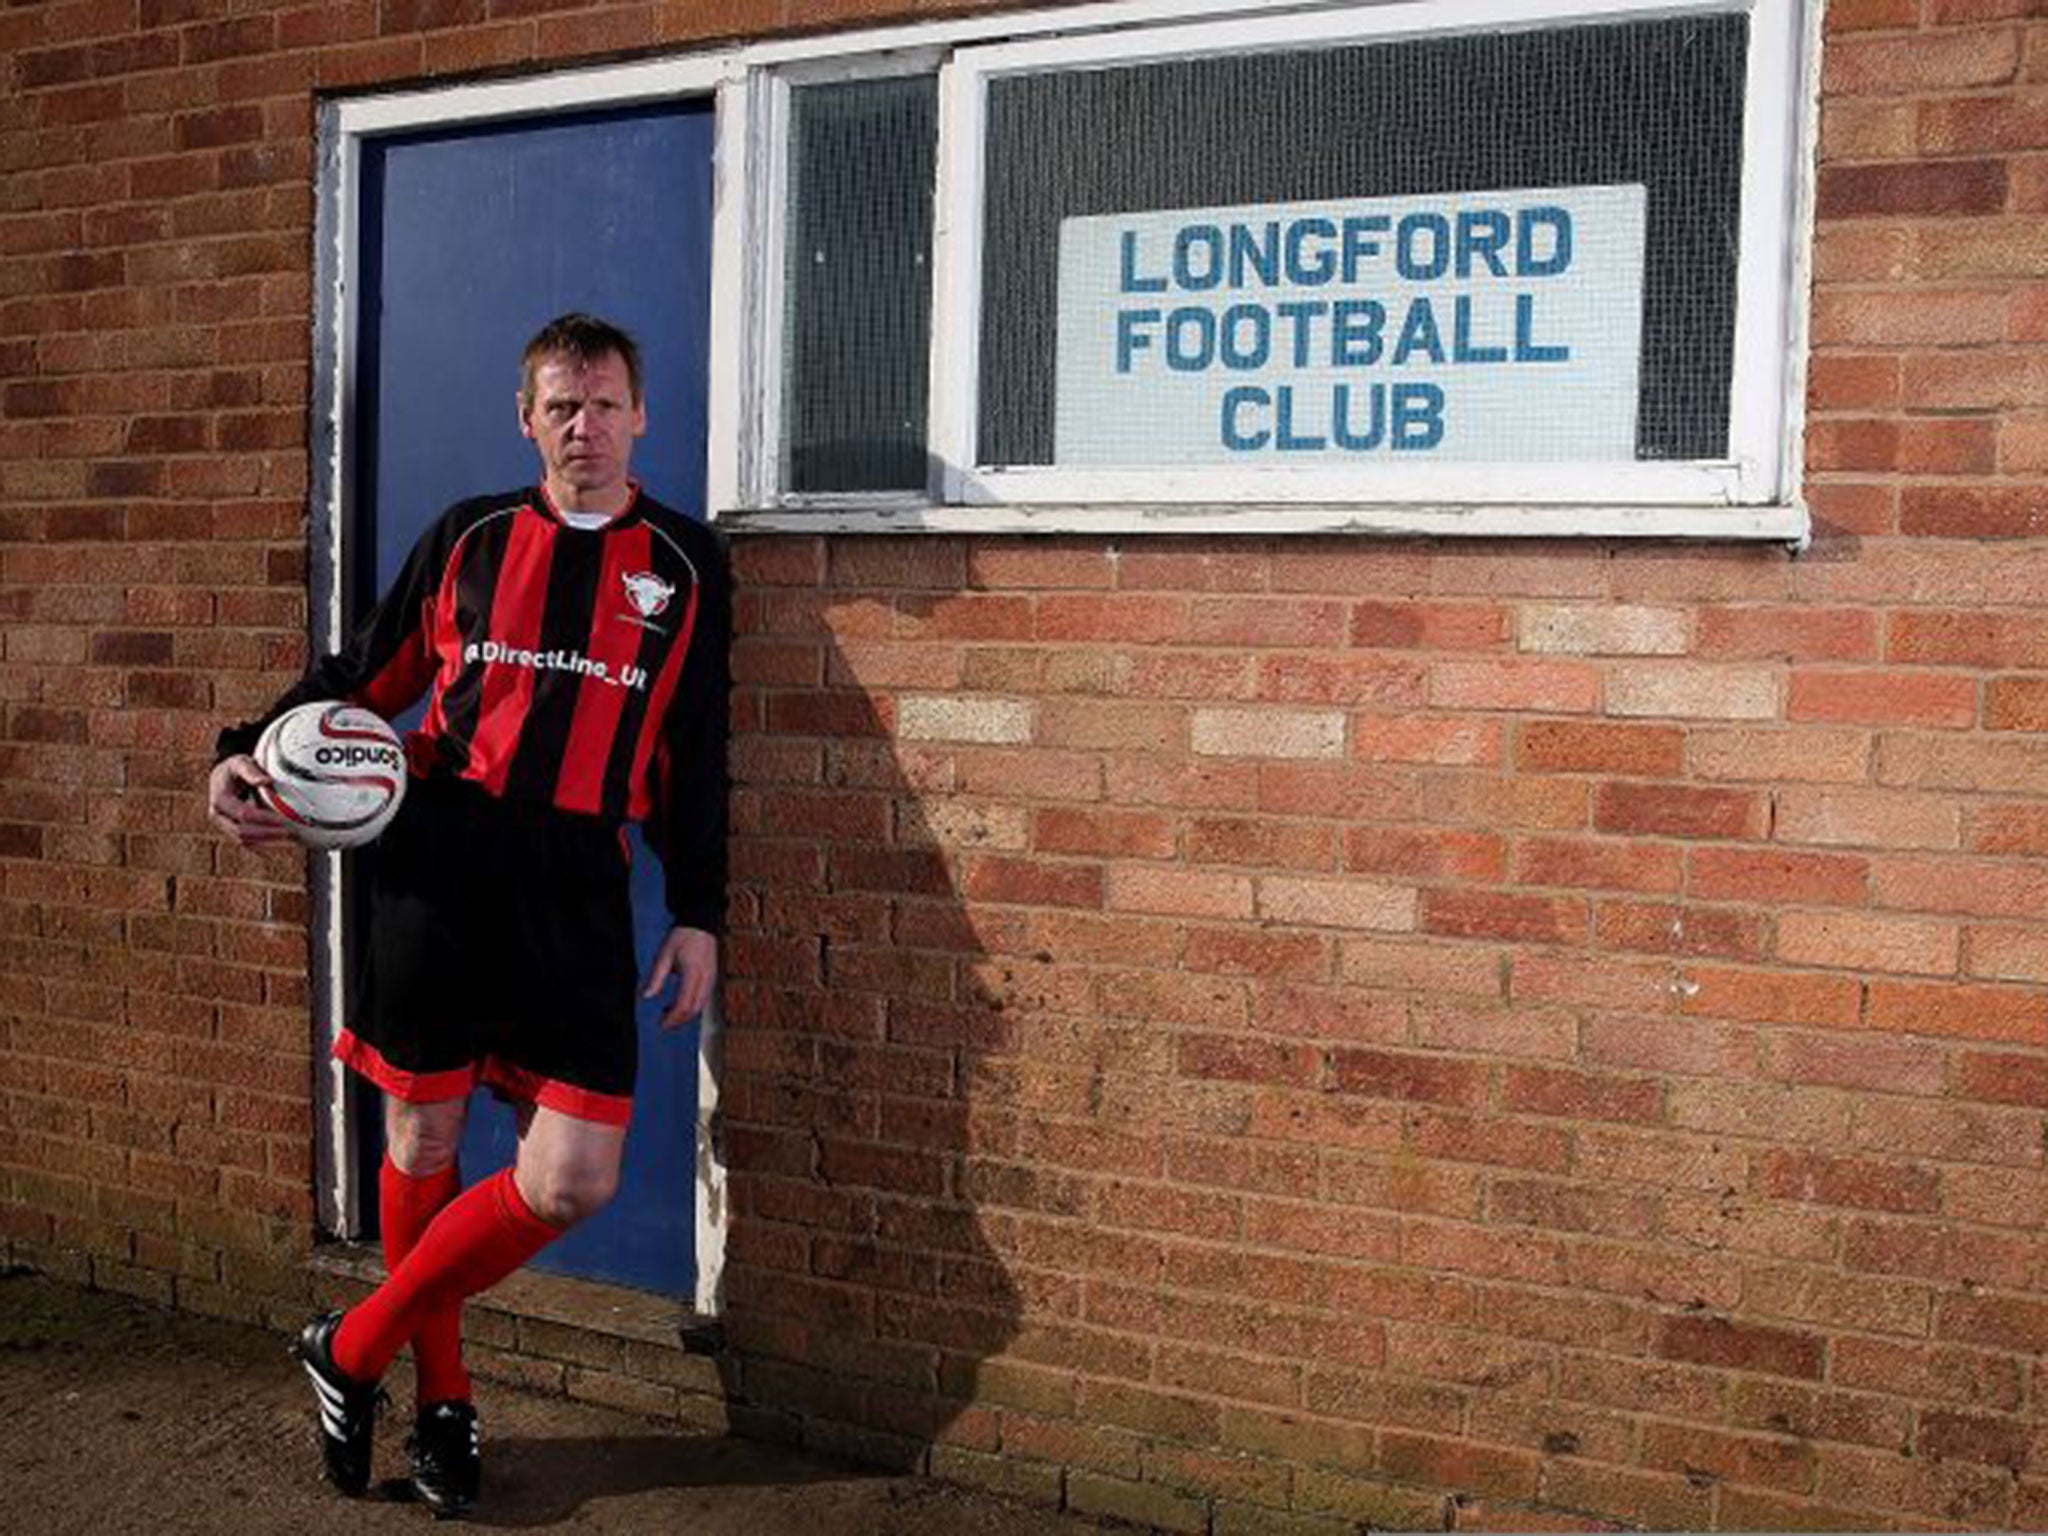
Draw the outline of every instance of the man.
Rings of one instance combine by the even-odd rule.
[[[456,504],[423,535],[391,588],[341,653],[323,658],[261,718],[223,732],[209,784],[210,819],[245,846],[288,837],[285,823],[254,795],[268,779],[249,753],[266,722],[301,702],[338,697],[393,717],[426,695],[425,718],[408,737],[409,792],[376,851],[361,986],[334,1054],[385,1091],[386,1157],[378,1182],[388,1279],[356,1308],[312,1319],[295,1346],[314,1387],[326,1476],[346,1495],[367,1488],[379,1377],[408,1340],[418,1368],[417,1418],[409,1446],[415,1490],[436,1514],[461,1514],[480,1486],[477,1422],[460,1348],[460,1307],[608,1201],[617,1183],[637,1061],[625,821],[646,819],[661,855],[672,926],[654,959],[642,996],[679,982],[661,1022],[671,1029],[697,1014],[712,992],[725,895],[727,657],[731,590],[721,543],[709,530],[644,496],[627,470],[646,421],[638,348],[622,330],[586,314],[552,320],[525,348],[518,402],[520,427],[540,457],[540,485]],[[471,1088],[481,1082],[516,1105],[519,1144],[513,1168],[462,1192],[455,1162]]]

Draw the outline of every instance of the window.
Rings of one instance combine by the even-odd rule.
[[[794,493],[923,492],[927,484],[926,437],[936,77],[923,75],[806,85],[790,92],[787,138],[788,192],[782,224],[784,297],[781,346],[781,484]]]
[[[1798,0],[1751,0],[1652,10],[1634,2],[1417,1],[956,46],[933,75],[784,85],[786,128],[760,152],[782,163],[782,248],[761,276],[782,291],[761,306],[781,374],[757,463],[777,468],[743,490],[739,525],[835,527],[1309,529],[1801,537],[1796,448],[1804,343],[1794,252],[1804,246],[1812,20]],[[937,222],[924,197],[936,167]]]

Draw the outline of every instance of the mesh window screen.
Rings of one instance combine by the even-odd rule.
[[[782,485],[793,493],[922,490],[927,482],[925,453],[936,95],[935,77],[919,76],[800,88],[792,93],[784,369]]]
[[[1726,456],[1732,367],[1747,18],[1732,15],[1575,25],[1540,31],[1415,39],[1328,49],[1256,53],[996,78],[989,86],[979,461],[993,466],[1055,463],[1063,224],[1091,216],[1179,209],[1224,210],[1537,189],[1635,189],[1642,253],[1628,260],[1628,301],[1641,307],[1633,396],[1612,459],[1691,460]],[[1525,370],[1512,403],[1520,424],[1488,436],[1512,460],[1518,431],[1529,458],[1547,458],[1545,392]],[[1132,342],[1156,362],[1173,339],[1157,329]],[[1120,463],[1175,462],[1171,454],[1134,445]],[[1544,339],[1512,313],[1505,325],[1533,346]],[[1140,259],[1134,245],[1121,258],[1127,281]],[[1443,346],[1451,346],[1452,318],[1442,315]],[[1390,304],[1389,341],[1400,321]]]

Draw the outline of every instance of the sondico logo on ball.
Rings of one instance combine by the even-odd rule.
[[[403,754],[395,747],[351,744],[343,746],[324,745],[315,749],[313,756],[315,764],[322,767],[354,768],[369,765],[373,765],[395,770],[403,765]]]

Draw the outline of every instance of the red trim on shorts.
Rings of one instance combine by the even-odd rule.
[[[374,1047],[344,1028],[337,1035],[332,1048],[333,1056],[392,1096],[408,1103],[430,1103],[465,1098],[475,1085],[477,1074],[475,1067],[469,1066],[434,1072],[418,1073],[394,1066]]]
[[[536,1104],[582,1120],[623,1127],[629,1123],[633,1105],[632,1096],[606,1094],[544,1076],[495,1057],[486,1058],[478,1069],[478,1080],[502,1097]]]

